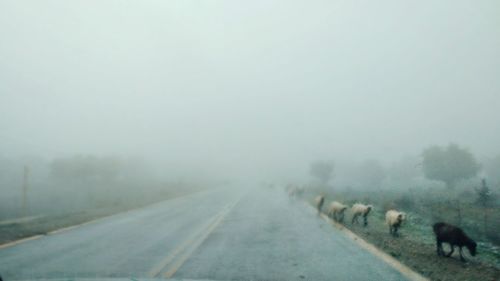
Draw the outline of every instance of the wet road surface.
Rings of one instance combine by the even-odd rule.
[[[282,190],[256,189],[241,190],[229,189],[217,189],[165,201],[143,208],[105,218],[70,230],[48,235],[10,247],[0,249],[0,272],[5,280],[44,278],[111,278],[120,277],[210,280],[406,280],[400,273],[359,246],[319,217],[301,202],[289,199]]]

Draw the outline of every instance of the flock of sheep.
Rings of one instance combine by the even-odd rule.
[[[465,263],[465,260],[463,256],[462,247],[466,247],[471,255],[475,257],[476,251],[477,243],[466,235],[463,230],[458,227],[442,222],[438,222],[433,225],[433,231],[436,237],[436,241],[437,255],[449,257],[453,254],[456,245],[459,247],[460,260]],[[406,218],[406,213],[395,210],[388,210],[385,215],[385,221],[389,229],[389,234],[397,237],[397,232]],[[351,224],[358,223],[359,225],[358,219],[361,215],[363,218],[363,224],[366,228],[368,224],[367,218],[373,206],[360,203],[356,203],[351,207],[352,217]],[[348,206],[336,201],[332,201],[327,209],[327,215],[334,220],[340,223],[344,222],[344,214]],[[319,215],[321,213],[325,200],[325,195],[320,195],[315,198],[316,207]],[[448,243],[451,249],[449,253],[445,253],[442,247],[442,243]]]
[[[461,261],[465,262],[462,252],[462,247],[466,247],[471,255],[475,257],[476,251],[477,243],[466,235],[463,230],[456,226],[442,222],[438,222],[433,225],[433,230],[436,240],[437,255],[449,257],[453,254],[455,247],[458,246]],[[398,236],[398,230],[406,219],[406,213],[395,210],[388,210],[385,215],[385,221],[389,229],[389,235]],[[360,203],[356,203],[351,208],[352,215],[351,224],[359,224],[358,218],[363,217],[363,224],[366,228],[368,224],[368,216],[373,208],[373,206]],[[345,212],[349,207],[337,201],[332,201],[327,208],[326,213],[330,218],[337,222],[343,223],[344,221]],[[323,208],[325,201],[325,195],[320,195],[315,198],[315,203],[319,215]],[[289,196],[294,197],[302,193],[300,189],[293,188],[288,191]],[[442,246],[442,243],[448,243],[450,246],[450,252],[445,253]]]
[[[402,223],[405,219],[407,215],[403,212],[400,212],[396,210],[390,210],[386,212],[385,219],[386,223],[389,227],[389,233],[393,235],[393,236],[397,236],[397,232]],[[370,205],[366,205],[361,203],[356,203],[351,207],[352,217],[351,223],[354,224],[355,223],[359,224],[358,217],[363,217],[363,225],[367,227],[368,223],[367,217],[374,206]],[[332,201],[328,207],[326,212],[329,217],[338,222],[343,223],[344,219],[344,213],[349,207],[337,201]],[[315,197],[316,206],[319,214],[321,212],[326,198],[322,195]]]

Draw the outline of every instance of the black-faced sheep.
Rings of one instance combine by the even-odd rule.
[[[449,257],[453,254],[455,245],[459,247],[460,259],[463,262],[465,262],[462,252],[462,247],[466,246],[472,256],[475,256],[476,252],[477,243],[468,237],[461,228],[446,223],[440,222],[433,225],[433,230],[435,234],[436,238],[437,255]],[[448,254],[445,254],[442,245],[443,242],[450,244],[451,250]]]
[[[351,210],[352,210],[353,215],[352,218],[352,224],[356,223],[360,223],[358,222],[358,218],[361,214],[363,216],[364,224],[364,226],[367,226],[368,222],[367,221],[367,217],[373,207],[372,205],[366,205],[359,203],[357,203],[353,205]]]
[[[320,214],[324,203],[325,198],[324,195],[320,195],[315,198],[316,207],[318,212],[318,214]]]
[[[328,208],[328,215],[333,219],[338,222],[343,222],[344,218],[344,213],[348,206],[336,201],[332,201],[334,202],[331,202]]]
[[[389,233],[396,237],[397,233],[397,232],[402,223],[405,219],[407,215],[403,212],[399,212],[395,210],[390,210],[386,212],[385,219],[386,223],[389,227]]]

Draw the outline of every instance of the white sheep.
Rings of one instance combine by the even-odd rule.
[[[395,236],[397,235],[397,231],[406,217],[406,215],[404,212],[400,212],[395,210],[388,210],[385,215],[386,223],[389,227],[389,233]]]
[[[324,203],[325,197],[324,195],[320,195],[315,198],[316,207],[318,212],[318,214],[320,214]]]
[[[343,222],[344,218],[344,213],[348,206],[336,201],[334,201],[330,203],[328,210],[328,215],[333,219],[338,222]]]
[[[367,221],[367,217],[373,207],[372,205],[366,205],[359,203],[357,203],[353,205],[351,210],[352,210],[353,215],[352,220],[352,224],[356,223],[360,223],[358,222],[358,218],[361,214],[363,216],[364,222],[364,226],[367,226],[368,222]]]

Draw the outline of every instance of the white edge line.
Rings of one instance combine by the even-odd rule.
[[[14,246],[20,244],[24,242],[26,242],[40,238],[44,236],[45,235],[35,235],[33,236],[29,236],[31,237],[24,238],[10,242],[5,243],[0,245],[0,249],[2,249]]]
[[[53,235],[65,232],[85,225],[94,223],[100,220],[103,220],[110,217],[146,208],[154,205],[159,204],[165,201],[173,200],[179,198],[203,192],[208,192],[211,190],[202,190],[204,191],[199,191],[180,196],[179,196],[161,201],[155,202],[148,205],[142,206],[135,208],[112,214],[101,217],[96,218],[82,223],[61,228],[50,231],[45,234],[39,234],[4,243],[0,245],[0,249],[8,248],[22,243],[41,238],[48,235]]]

